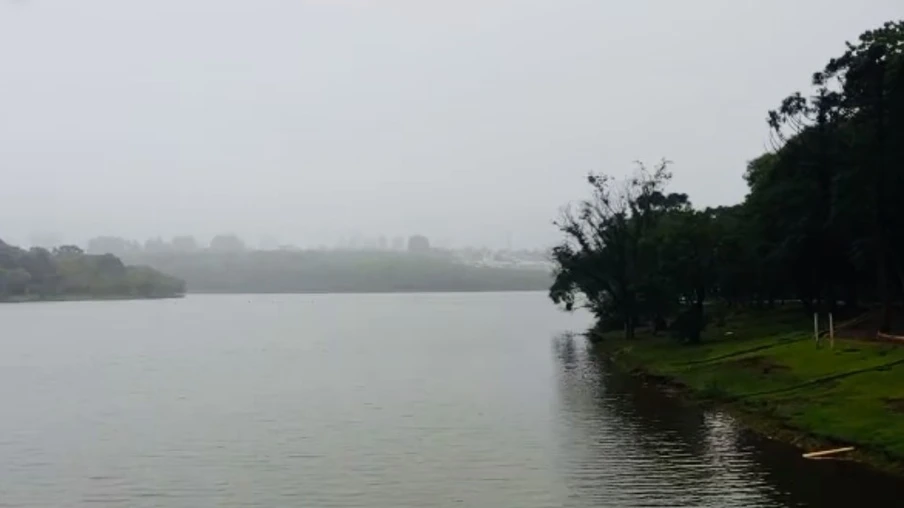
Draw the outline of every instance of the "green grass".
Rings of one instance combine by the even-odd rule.
[[[724,326],[708,329],[700,346],[682,345],[669,338],[640,335],[633,342],[605,335],[598,347],[622,365],[681,385],[698,398],[727,404],[745,414],[769,422],[768,428],[779,428],[822,443],[852,444],[862,450],[859,458],[881,465],[904,466],[904,346],[837,339],[834,350],[826,342],[818,349],[812,337],[812,323],[796,309],[776,312],[749,314],[730,318]]]

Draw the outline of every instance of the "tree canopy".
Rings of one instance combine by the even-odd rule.
[[[79,247],[70,245],[57,247],[52,251],[42,248],[22,249],[0,241],[0,300],[121,297],[161,297],[181,295],[186,290],[182,281],[146,267],[125,266],[119,258],[110,254],[100,255],[86,255]]]
[[[697,341],[706,321],[704,314],[707,301],[725,306],[768,305],[783,299],[800,300],[808,311],[873,305],[883,310],[875,328],[885,330],[900,327],[895,309],[904,294],[904,21],[893,21],[866,32],[813,75],[810,90],[791,94],[767,115],[771,149],[750,161],[744,175],[750,190],[744,201],[734,206],[702,210],[693,209],[686,195],[667,192],[668,164],[664,162],[652,171],[640,167],[634,176],[622,182],[600,174],[590,175],[591,197],[564,214],[558,225],[565,238],[552,252],[558,269],[549,296],[567,309],[580,305],[589,308],[606,328],[622,327],[630,338],[639,324],[647,322],[658,328],[668,325],[686,340]]]

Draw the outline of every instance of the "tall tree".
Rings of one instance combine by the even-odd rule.
[[[552,254],[557,266],[554,283],[550,295],[553,301],[570,309],[579,304],[590,309],[598,318],[621,322],[627,338],[633,338],[635,329],[642,318],[657,312],[648,305],[653,301],[643,299],[644,289],[650,292],[650,275],[657,273],[645,267],[655,258],[644,255],[645,239],[653,231],[658,220],[670,208],[687,206],[686,195],[664,194],[664,189],[671,176],[668,170],[669,161],[662,161],[651,171],[640,164],[634,175],[622,183],[606,175],[592,174],[586,178],[592,189],[592,198],[580,202],[575,209],[567,209],[556,224],[565,235],[565,241],[553,249]]]
[[[688,340],[697,341],[704,326],[704,302],[722,299],[727,305],[772,305],[777,299],[798,298],[809,311],[832,311],[841,302],[854,309],[861,302],[880,305],[882,311],[877,330],[887,330],[904,325],[902,318],[895,322],[893,307],[904,295],[904,49],[904,22],[896,21],[866,32],[812,77],[812,92],[789,94],[768,117],[772,149],[749,163],[745,175],[750,191],[744,202],[734,207],[692,211],[685,195],[664,193],[668,176],[664,166],[618,187],[609,178],[591,175],[592,196],[559,223],[566,240],[553,251],[557,277],[550,296],[568,308],[580,303],[594,310],[602,323],[621,323],[629,337],[638,322],[649,317],[657,323],[670,320]]]

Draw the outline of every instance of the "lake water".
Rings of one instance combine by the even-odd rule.
[[[111,507],[517,507],[740,506],[894,506],[904,499],[901,482],[840,463],[803,461],[798,451],[742,433],[729,416],[682,406],[632,379],[615,375],[566,332],[584,329],[588,319],[557,312],[542,293],[515,294],[191,296],[182,300],[4,305],[0,314],[0,507],[106,506]]]

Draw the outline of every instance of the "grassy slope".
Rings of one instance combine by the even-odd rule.
[[[855,445],[865,452],[859,457],[886,466],[904,464],[904,346],[837,340],[834,350],[827,347],[817,348],[808,329],[813,324],[802,318],[799,310],[730,318],[724,327],[711,327],[701,346],[683,346],[667,338],[642,337],[632,342],[605,337],[600,346],[626,366],[667,378],[684,386],[700,397],[728,403],[750,414],[763,417],[776,427],[800,431],[823,442]]]

